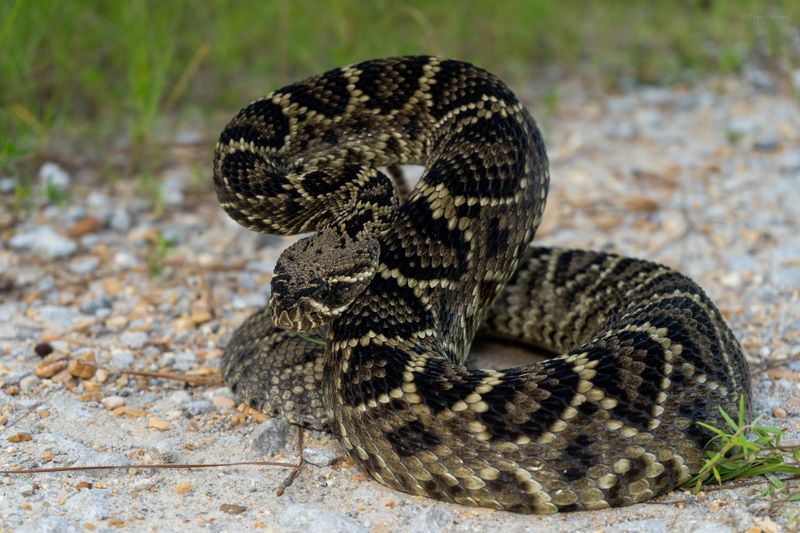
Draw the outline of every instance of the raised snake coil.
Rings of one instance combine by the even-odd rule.
[[[426,57],[378,59],[331,71],[277,91],[245,107],[223,130],[215,153],[214,182],[222,207],[238,222],[257,231],[285,234],[317,232],[286,250],[277,264],[270,306],[252,316],[233,334],[222,363],[227,383],[250,404],[299,424],[330,428],[350,456],[376,480],[395,489],[442,500],[520,512],[547,513],[628,505],[665,493],[688,479],[703,464],[709,435],[696,422],[720,423],[719,407],[734,412],[742,395],[750,405],[749,373],[740,346],[711,301],[695,283],[665,266],[604,253],[531,247],[548,189],[548,166],[543,140],[533,119],[508,88],[492,74],[463,62]],[[559,354],[540,363],[506,370],[471,369],[463,366],[475,333],[509,338]],[[425,174],[401,204],[394,183],[376,167],[398,164],[424,164]]]

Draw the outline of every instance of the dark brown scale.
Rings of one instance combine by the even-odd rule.
[[[311,336],[326,340],[325,347],[273,326],[265,309],[250,318],[236,331],[226,350],[222,369],[233,390],[251,404],[296,423],[320,427],[327,424],[354,461],[393,488],[442,500],[521,512],[553,513],[633,504],[670,491],[701,467],[709,435],[696,422],[720,423],[719,407],[733,413],[742,395],[749,410],[750,382],[742,350],[717,310],[700,288],[685,276],[654,263],[597,252],[532,247],[529,242],[543,210],[548,183],[547,159],[541,133],[511,91],[493,75],[463,62],[418,56],[370,61],[317,76],[285,88],[243,109],[221,134],[215,157],[214,183],[224,208],[246,227],[273,233],[317,232],[282,255],[273,283],[273,301],[288,305],[328,289],[337,278],[353,301]],[[477,330],[559,354],[541,363],[502,372],[462,367]],[[417,187],[406,195],[396,164],[422,164],[427,168]],[[373,272],[359,257],[375,258],[380,262]],[[347,284],[360,275],[365,281],[355,289]],[[373,169],[388,165],[393,179]],[[352,256],[350,273],[341,264]]]

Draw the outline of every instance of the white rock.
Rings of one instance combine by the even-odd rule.
[[[137,265],[141,263],[139,259],[134,255],[126,251],[118,251],[114,256],[113,260],[116,266],[123,268],[129,268]]]
[[[793,151],[789,151],[782,156],[778,161],[778,165],[781,170],[788,172],[795,172],[800,171],[800,153]]]
[[[250,436],[249,443],[251,448],[259,454],[270,455],[275,453],[284,449],[287,443],[290,430],[290,426],[288,422],[280,419],[268,419],[257,427]]]
[[[15,234],[11,239],[9,243],[12,248],[17,249],[28,249],[40,257],[49,260],[66,257],[74,253],[78,246],[70,239],[56,232],[48,226],[42,226],[31,230]]]
[[[45,163],[40,169],[38,175],[42,189],[46,189],[49,186],[64,190],[68,189],[70,184],[70,175],[56,163]]]
[[[711,521],[704,521],[693,525],[688,525],[688,533],[733,533],[733,529],[723,523]]]
[[[84,274],[88,274],[92,272],[96,269],[100,262],[99,258],[94,256],[90,256],[73,260],[69,263],[68,267],[73,273],[81,275]]]
[[[36,310],[36,315],[41,325],[45,327],[48,331],[55,332],[65,332],[70,330],[73,326],[76,316],[76,312],[71,308],[67,307],[46,305],[41,307]]]
[[[83,521],[94,522],[107,519],[110,515],[110,508],[107,499],[106,490],[94,489],[87,489],[79,491],[71,496],[67,501],[65,507],[73,516],[80,516]]]
[[[192,398],[189,392],[185,390],[179,390],[172,393],[168,398],[169,402],[180,409],[193,399]]]
[[[443,507],[434,506],[415,518],[410,525],[409,531],[413,533],[437,533],[453,521],[453,515]]]
[[[20,389],[24,392],[28,392],[34,388],[40,382],[39,378],[33,375],[28,375],[20,380],[19,385]]]
[[[278,519],[279,524],[291,531],[302,531],[322,533],[367,533],[367,528],[350,521],[339,515],[327,510],[310,504],[297,503],[287,506]]]
[[[16,185],[16,179],[12,177],[5,177],[0,179],[0,193],[9,193],[13,191]]]
[[[336,460],[336,454],[331,452],[310,448],[304,448],[303,455],[304,460],[309,463],[316,466],[329,466]]]
[[[148,453],[153,460],[160,463],[172,463],[176,460],[177,452],[175,446],[167,440],[160,440],[148,449]]]
[[[107,409],[112,410],[122,406],[125,404],[125,399],[122,397],[116,395],[112,395],[102,399],[101,402],[103,406]]]
[[[78,533],[79,531],[76,527],[72,526],[66,519],[58,516],[51,515],[40,519],[32,523],[26,524],[21,527],[16,529],[17,533]]]
[[[163,178],[161,188],[162,196],[163,200],[166,205],[183,205],[183,191],[186,187],[188,182],[189,172],[187,168],[182,167],[177,169],[171,170],[166,172]]]
[[[196,356],[193,352],[189,351],[181,351],[174,355],[174,361],[172,365],[175,369],[183,372],[187,371],[196,365],[198,360]]]
[[[633,520],[616,525],[604,530],[608,533],[667,533],[669,529],[664,519],[641,519],[639,520]]]
[[[115,368],[120,369],[124,369],[132,367],[134,362],[134,358],[133,354],[129,351],[125,350],[113,350],[110,365]]]
[[[185,404],[184,409],[188,415],[192,417],[201,415],[210,411],[212,407],[212,403],[207,400],[201,398],[199,399],[194,399],[190,400]]]
[[[139,331],[125,331],[120,337],[120,344],[131,349],[141,349],[149,339],[148,335],[146,333]]]
[[[123,207],[119,207],[112,212],[110,223],[112,229],[122,232],[127,232],[130,228],[132,223],[131,218],[127,210]]]

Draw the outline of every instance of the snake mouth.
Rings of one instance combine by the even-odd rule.
[[[292,331],[306,331],[318,328],[323,325],[329,322],[337,315],[336,310],[331,310],[326,306],[312,299],[304,298],[289,308],[284,308],[275,301],[274,299],[270,301],[270,311],[273,324],[285,330]]]

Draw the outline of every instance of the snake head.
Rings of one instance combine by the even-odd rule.
[[[379,254],[379,245],[376,239],[368,237],[355,240],[333,228],[325,228],[318,233],[295,242],[283,252],[278,260],[271,283],[272,291],[269,307],[273,323],[286,330],[301,331],[311,330],[331,321],[342,313],[367,286],[376,273]]]

